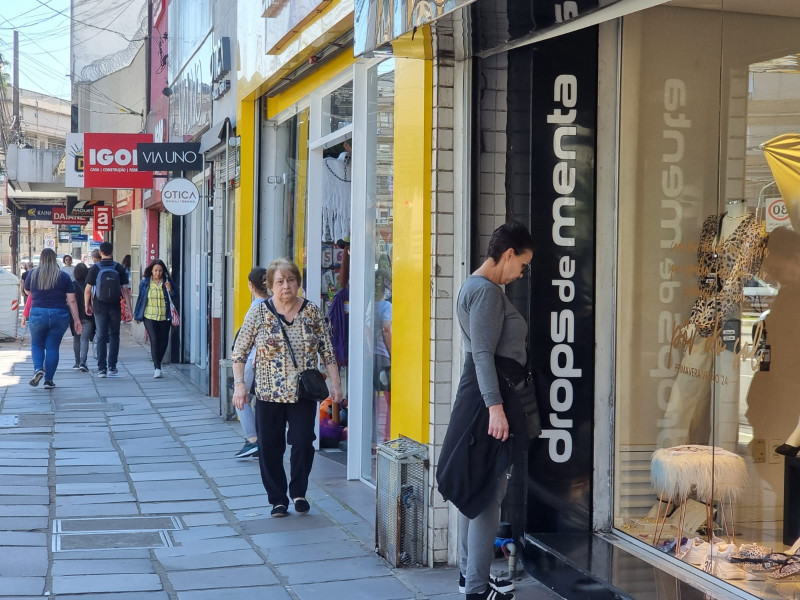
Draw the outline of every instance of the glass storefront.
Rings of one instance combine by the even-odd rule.
[[[722,1],[705,3],[702,11],[677,1],[623,18],[620,122],[618,292],[616,379],[615,528],[689,564],[764,598],[795,597],[800,588],[792,576],[800,572],[800,556],[794,558],[800,525],[796,509],[800,492],[797,362],[793,345],[800,332],[794,313],[800,302],[794,295],[800,281],[800,210],[786,191],[798,185],[767,161],[772,155],[785,164],[800,145],[798,138],[774,138],[797,132],[800,109],[800,5],[743,2],[733,11]],[[761,558],[771,550],[783,553],[767,564]]]

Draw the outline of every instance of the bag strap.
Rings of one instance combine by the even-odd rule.
[[[269,311],[273,313],[277,319],[283,335],[285,341],[290,353],[291,357],[295,370],[299,369],[298,367],[294,352],[286,331],[284,327],[280,316],[273,305],[271,298],[264,303]]]

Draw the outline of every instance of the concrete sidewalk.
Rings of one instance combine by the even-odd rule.
[[[101,379],[92,374],[72,370],[72,338],[65,336],[55,390],[33,389],[27,383],[33,373],[28,341],[0,344],[0,591],[0,598],[182,600],[241,599],[358,600],[423,599],[462,600],[457,591],[458,571],[452,568],[393,569],[374,553],[375,490],[364,484],[345,480],[345,467],[319,453],[315,461],[308,497],[312,507],[310,515],[271,520],[256,460],[232,458],[243,442],[238,424],[224,423],[214,409],[216,401],[204,396],[174,369],[166,365],[163,379],[153,380],[149,352],[123,333],[118,377]],[[527,576],[517,583],[517,599],[560,598]]]

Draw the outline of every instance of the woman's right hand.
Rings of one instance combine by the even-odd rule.
[[[233,404],[238,410],[242,410],[244,406],[247,396],[247,392],[244,383],[236,383],[234,386]]]
[[[489,423],[488,434],[496,439],[503,441],[507,440],[509,436],[509,425],[502,404],[489,406]]]

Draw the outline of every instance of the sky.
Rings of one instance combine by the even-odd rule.
[[[3,66],[11,79],[13,76],[13,29],[19,30],[19,63],[20,87],[52,96],[69,100],[71,96],[69,71],[70,53],[70,0],[0,0],[0,55],[10,64]]]

